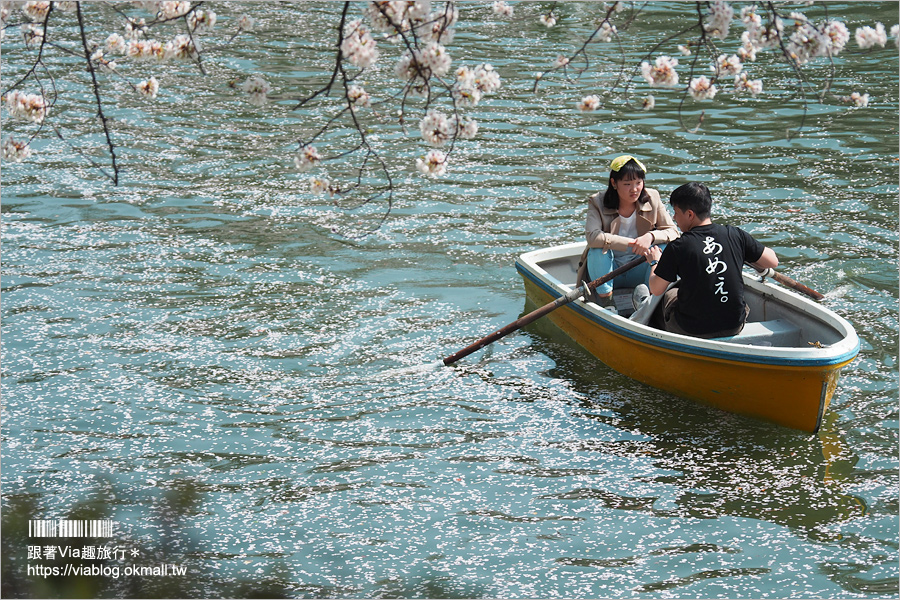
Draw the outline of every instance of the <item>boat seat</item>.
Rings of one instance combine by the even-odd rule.
[[[793,323],[785,319],[776,319],[768,321],[747,322],[741,332],[737,335],[715,338],[716,341],[723,341],[735,343],[771,346],[793,346],[801,344],[800,329]]]

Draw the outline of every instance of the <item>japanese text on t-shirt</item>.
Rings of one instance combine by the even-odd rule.
[[[728,302],[728,291],[724,290],[725,280],[723,274],[727,271],[728,265],[723,261],[719,257],[723,249],[722,245],[717,242],[713,236],[707,236],[704,241],[703,254],[712,256],[708,258],[708,265],[705,272],[718,279],[715,285],[715,293],[723,303]]]

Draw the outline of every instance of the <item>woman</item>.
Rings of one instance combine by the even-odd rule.
[[[599,192],[588,199],[588,211],[585,230],[587,246],[579,264],[578,275],[578,285],[599,278],[639,256],[647,256],[651,246],[665,244],[677,238],[679,234],[657,191],[644,187],[646,167],[631,155],[622,155],[612,161],[608,188],[605,193]],[[649,277],[649,263],[644,263],[596,288],[594,301],[602,301],[611,297],[614,288],[635,287],[641,283],[646,284]]]

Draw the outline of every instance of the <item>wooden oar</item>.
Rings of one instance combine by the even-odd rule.
[[[609,281],[644,262],[646,257],[641,256],[601,277],[574,289],[568,293],[541,307],[476,342],[454,354],[443,359],[444,365],[449,365],[501,338],[531,323],[556,309],[592,292],[599,286]]]
[[[769,277],[781,284],[800,292],[818,301],[824,300],[824,295],[778,272],[771,268],[767,268],[764,272],[756,271],[763,277]]]

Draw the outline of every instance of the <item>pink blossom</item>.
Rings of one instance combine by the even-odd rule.
[[[20,142],[8,137],[2,142],[2,156],[5,161],[22,162],[31,156],[31,150],[29,146],[26,142]]]
[[[867,26],[857,28],[855,35],[855,39],[858,46],[862,49],[867,49],[876,46],[884,47],[887,42],[887,34],[884,25],[879,22],[874,28]]]
[[[499,16],[512,17],[514,13],[513,7],[509,5],[504,1],[498,0],[493,3],[493,12]]]
[[[447,169],[447,156],[442,152],[438,150],[431,150],[426,154],[424,158],[418,158],[416,161],[416,168],[422,173],[434,177],[438,177],[444,175]]]
[[[249,101],[256,106],[264,106],[268,101],[268,95],[271,91],[271,87],[267,81],[258,76],[250,76],[242,85],[242,90],[249,95]]]
[[[350,22],[346,27],[344,34],[344,38],[341,44],[342,56],[358,67],[364,69],[370,66],[377,60],[379,53],[376,43],[369,32],[367,28],[363,25],[361,20],[357,19]]]
[[[431,145],[437,147],[441,147],[453,136],[455,129],[445,114],[434,110],[429,110],[426,115],[420,122],[420,129],[423,139]]]
[[[710,80],[705,76],[692,79],[692,80],[689,86],[689,90],[692,97],[696,100],[700,100],[713,99],[717,92],[717,89],[715,85],[711,84]]]
[[[299,153],[294,159],[295,166],[301,171],[306,171],[319,164],[321,158],[316,148],[310,145],[306,145],[301,148]]]
[[[7,110],[12,117],[22,120],[29,121],[36,123],[42,123],[49,112],[49,103],[42,95],[25,93],[18,90],[13,90],[5,97]]]
[[[678,60],[667,56],[659,56],[653,65],[645,61],[641,65],[642,75],[653,87],[673,87],[678,85],[678,75],[674,68],[678,65]]]
[[[157,80],[154,76],[149,79],[144,81],[137,85],[137,90],[143,95],[155,99],[157,96],[159,85]]]
[[[591,112],[597,109],[600,104],[600,100],[599,96],[595,95],[590,95],[582,98],[580,102],[577,105],[578,109],[583,112]]]

